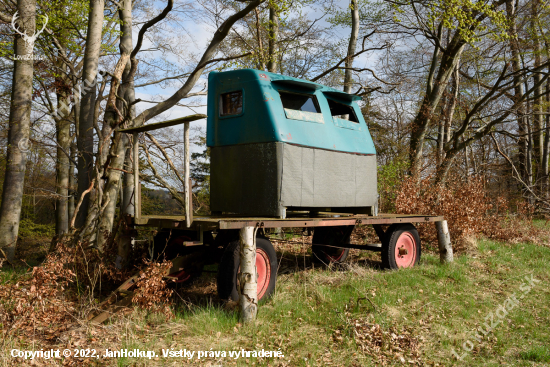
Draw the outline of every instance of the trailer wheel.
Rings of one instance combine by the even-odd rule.
[[[258,278],[257,283],[258,301],[269,298],[273,293],[275,289],[278,263],[276,253],[270,241],[264,238],[256,237],[256,266]],[[238,284],[237,275],[240,269],[240,242],[237,240],[231,242],[225,250],[218,268],[217,286],[218,294],[221,299],[229,299],[235,301],[239,300]]]
[[[382,262],[384,267],[390,269],[409,268],[414,266],[419,262],[421,255],[421,242],[416,228],[411,224],[394,224],[387,229],[385,236],[385,240],[382,247]]]
[[[192,241],[192,237],[179,233],[173,233],[172,237],[169,232],[161,232],[155,237],[154,248],[154,258],[158,261],[165,259],[177,262],[178,267],[182,269],[168,275],[175,278],[174,283],[182,285],[186,285],[191,283],[196,279],[201,276],[204,264],[203,257],[203,249],[199,247],[187,247],[182,244],[186,241]]]
[[[354,226],[341,226],[337,227],[319,227],[315,228],[312,240],[312,253],[314,258],[326,264],[343,262],[348,258],[350,248],[343,248],[324,246],[323,245],[337,246],[341,244],[349,244],[351,232],[353,231]]]

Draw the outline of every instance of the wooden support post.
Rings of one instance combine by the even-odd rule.
[[[121,269],[126,268],[132,244],[132,238],[133,232],[131,229],[127,228],[125,223],[123,223],[124,228],[121,232],[117,237],[118,248],[118,253],[115,261],[115,265],[117,269]]]
[[[184,125],[184,154],[185,158],[184,169],[184,193],[185,214],[186,226],[188,229],[191,225],[191,221],[192,213],[190,213],[191,209],[190,202],[190,149],[190,144],[189,133],[190,123],[186,122]]]
[[[448,228],[447,221],[443,220],[444,221],[439,221],[435,222],[437,233],[440,255],[440,263],[449,263],[453,262],[453,253],[450,235]]]
[[[257,304],[257,281],[256,258],[256,251],[255,232],[254,227],[245,227],[240,230],[240,271],[238,275],[239,283],[239,290],[240,316],[241,322],[246,323],[253,322],[256,318],[258,305]]]
[[[134,215],[135,221],[141,217],[141,184],[139,178],[139,147],[138,132],[133,132],[133,160],[134,182]]]

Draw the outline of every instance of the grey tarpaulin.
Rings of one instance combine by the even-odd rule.
[[[377,205],[377,178],[376,155],[362,155],[317,149],[278,142],[211,147],[211,211],[218,212],[263,216],[284,217],[287,208],[324,211],[328,209],[341,212],[360,213],[373,213],[373,207]]]

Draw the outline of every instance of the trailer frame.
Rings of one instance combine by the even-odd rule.
[[[384,247],[385,232],[381,226],[394,224],[435,223],[437,231],[441,263],[453,262],[453,253],[447,223],[442,216],[428,215],[379,214],[375,215],[323,212],[324,208],[320,208],[316,211],[295,212],[289,211],[284,218],[268,217],[246,217],[233,215],[193,216],[191,183],[189,178],[190,168],[189,130],[191,121],[202,119],[207,115],[196,114],[173,120],[126,129],[121,129],[120,132],[132,135],[132,150],[134,185],[134,214],[125,216],[128,228],[145,227],[155,227],[161,229],[171,229],[197,231],[198,241],[183,241],[183,247],[204,245],[204,232],[235,230],[239,231],[240,253],[239,259],[240,269],[239,275],[241,320],[245,322],[253,321],[256,317],[258,297],[256,290],[257,272],[253,262],[256,255],[256,243],[255,230],[267,228],[304,228],[372,225]],[[141,187],[139,171],[139,133],[145,132],[183,123],[185,160],[184,165],[184,212],[182,216],[155,215],[143,215],[141,211]],[[353,248],[365,250],[378,251],[379,246],[343,244],[337,248]],[[120,241],[126,245],[131,243],[130,239],[135,233],[129,229]],[[179,269],[178,264],[172,269]]]

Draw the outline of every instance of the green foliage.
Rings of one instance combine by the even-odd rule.
[[[142,192],[141,203],[142,213],[145,215],[182,215],[183,212],[180,204],[176,200],[172,198],[171,194],[165,190],[148,188],[142,184],[141,191]]]
[[[55,37],[66,47],[69,52],[80,52],[82,49],[79,33],[85,34],[87,29],[89,6],[89,1],[83,0],[41,0],[38,2],[39,14],[47,15],[49,19],[47,26]],[[36,20],[42,20],[41,16]]]
[[[194,144],[203,150],[199,153],[196,152],[191,154],[190,171],[190,176],[195,186],[194,191],[194,199],[193,206],[199,214],[208,214],[209,209],[210,191],[210,148],[206,147],[206,136],[199,136],[199,141]]]
[[[383,21],[391,11],[391,7],[386,2],[382,1],[358,0],[359,17],[362,24],[369,23],[375,23]],[[351,3],[349,6],[344,9],[335,10],[327,20],[330,23],[335,26],[340,26],[351,27]]]
[[[424,26],[430,29],[434,34],[438,34],[438,28],[441,27],[451,30],[456,30],[464,41],[472,44],[480,40],[480,33],[489,33],[502,39],[510,38],[507,32],[508,26],[508,22],[503,11],[497,10],[494,5],[483,1],[461,0],[438,0],[428,3],[425,9],[427,17]],[[405,12],[405,7],[413,6],[413,2],[405,2],[407,3],[393,5],[395,22],[403,22],[402,17]],[[420,11],[419,12],[420,3],[414,2],[413,10],[418,18]],[[488,24],[484,23],[485,18],[489,19],[491,25],[495,27],[490,30]]]
[[[378,190],[380,197],[380,210],[384,212],[395,212],[395,200],[397,197],[399,187],[405,176],[409,165],[408,159],[395,159],[386,164],[378,166]]]
[[[55,224],[38,224],[34,223],[31,219],[25,218],[21,219],[19,227],[19,237],[27,238],[38,237],[53,237],[55,234]]]

